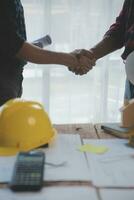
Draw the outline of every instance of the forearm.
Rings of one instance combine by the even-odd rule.
[[[26,60],[26,61],[38,64],[55,64],[68,65],[70,64],[72,60],[70,55],[66,53],[56,52],[45,50],[44,50],[33,45],[26,42],[25,41],[22,47],[19,52],[18,52],[16,56],[20,59]]]
[[[105,37],[105,38],[92,48],[90,49],[93,53],[94,56],[96,60],[102,57],[103,57],[108,54],[115,51],[116,50],[122,47],[115,38],[111,37]]]

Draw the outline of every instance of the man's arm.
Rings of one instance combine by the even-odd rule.
[[[98,59],[114,51],[123,47],[124,45],[125,30],[126,20],[126,15],[128,8],[128,0],[125,0],[123,7],[119,15],[116,19],[116,22],[110,26],[110,28],[105,34],[103,39],[96,45],[90,49],[93,53],[96,59]]]
[[[18,53],[16,55],[17,58],[30,62],[38,64],[59,64],[68,65],[76,61],[72,55],[67,53],[57,52],[56,52],[45,50],[36,46],[25,41],[22,46]]]
[[[72,53],[57,52],[45,50],[36,46],[33,45],[25,41],[20,49],[16,55],[17,58],[28,61],[33,63],[40,64],[56,64],[65,65],[73,70],[73,68],[82,68],[84,69],[84,73],[87,73],[88,69],[88,67],[90,64],[90,59],[84,56],[80,56],[82,57],[79,59]],[[82,73],[83,75],[83,72]]]
[[[89,53],[93,53],[92,54],[95,60],[98,60],[100,58],[104,57],[104,56],[109,54],[110,53],[114,52],[116,50],[121,48],[123,46],[116,40],[117,39],[111,36],[106,36],[108,37],[103,38],[103,40],[101,41],[89,50]],[[86,55],[89,56],[88,52],[87,51]]]
[[[110,28],[105,34],[102,40],[97,44],[95,46],[88,50],[84,50],[84,49],[77,51],[74,52],[76,55],[80,57],[82,55],[86,56],[87,57],[91,60],[94,62],[91,62],[91,66],[89,66],[89,70],[91,70],[93,65],[95,62],[97,60],[102,57],[109,54],[109,53],[113,52],[118,49],[122,48],[124,45],[125,28],[126,20],[126,15],[129,3],[129,0],[125,0],[123,7],[119,15],[116,19],[116,22],[110,26]],[[73,73],[79,74],[79,73],[81,69],[79,71],[76,69],[74,69]]]

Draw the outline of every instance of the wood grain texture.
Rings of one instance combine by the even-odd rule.
[[[96,131],[93,124],[65,124],[61,125],[54,125],[54,126],[58,133],[67,134],[79,134],[83,140],[84,137],[85,138],[90,138],[94,139],[92,138],[97,139],[98,137]]]

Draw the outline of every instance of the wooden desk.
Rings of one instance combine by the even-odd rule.
[[[70,134],[68,133],[73,134],[78,134],[82,137],[80,138],[91,139],[102,139],[115,138],[115,137],[104,132],[101,128],[99,124],[96,125],[92,124],[65,124],[63,125],[54,125],[54,126],[58,133],[67,134],[65,133]]]

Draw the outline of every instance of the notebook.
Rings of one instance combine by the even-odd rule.
[[[132,126],[131,128],[126,128],[120,127],[120,123],[103,123],[101,126],[101,127],[105,132],[106,133],[111,134],[118,137],[123,138],[128,138],[129,136],[129,134],[127,134],[131,131],[129,130],[132,130]]]

